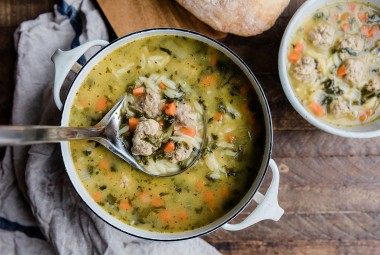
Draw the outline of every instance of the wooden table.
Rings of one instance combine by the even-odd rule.
[[[292,0],[290,5],[271,30],[259,36],[248,38],[228,36],[225,42],[246,61],[255,73],[263,88],[267,97],[272,111],[274,128],[274,142],[273,157],[280,167],[281,175],[279,200],[281,205],[285,210],[285,214],[279,222],[266,221],[239,232],[216,231],[203,238],[225,254],[353,254],[380,254],[380,139],[368,139],[364,140],[340,138],[318,130],[302,119],[289,104],[282,90],[277,71],[277,56],[280,40],[286,25],[294,12],[303,1],[299,0]],[[40,13],[52,10],[51,0],[24,1],[20,0],[1,0],[0,5],[0,76],[0,124],[7,124],[9,121],[14,83],[13,74],[16,55],[13,49],[12,33],[21,21],[34,18]],[[237,220],[246,217],[255,205],[250,205]],[[269,177],[260,190],[264,192],[268,186]]]

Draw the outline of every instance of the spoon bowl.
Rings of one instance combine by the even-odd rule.
[[[122,159],[136,169],[149,175],[156,177],[170,177],[181,173],[194,166],[199,159],[205,142],[207,129],[205,112],[203,116],[204,129],[202,145],[196,156],[191,160],[187,166],[175,172],[155,174],[150,172],[143,167],[130,152],[130,150],[124,141],[121,134],[119,132],[123,113],[123,109],[126,99],[126,94],[122,97],[117,101],[110,111],[93,127],[82,128],[74,127],[42,126],[0,126],[0,146],[11,145],[28,145],[42,143],[54,143],[63,141],[78,140],[93,140],[101,144],[110,151]]]

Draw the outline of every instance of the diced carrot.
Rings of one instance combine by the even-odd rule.
[[[96,105],[96,111],[98,112],[102,112],[106,110],[107,99],[104,95],[104,97],[100,98]]]
[[[163,210],[161,211],[160,211],[159,215],[160,219],[164,220],[165,221],[169,221],[171,220],[173,216],[171,212],[167,210]]]
[[[358,12],[357,17],[358,15],[359,20],[362,22],[367,22],[368,17],[368,13],[367,12],[363,13],[365,12]]]
[[[162,121],[158,121],[158,122],[161,127],[164,126],[164,122]]]
[[[146,203],[150,203],[151,201],[151,197],[149,193],[147,192],[140,192],[137,196],[137,197],[141,202]]]
[[[247,119],[250,125],[254,125],[257,124],[257,120],[256,119],[253,115],[250,109],[249,110],[249,105],[246,103],[245,103],[240,106],[241,107],[241,111],[247,116]]]
[[[359,116],[359,120],[362,122],[363,122],[367,121],[369,117],[373,114],[373,110],[371,109],[367,109],[366,111]]]
[[[143,95],[145,92],[145,88],[143,87],[140,87],[133,89],[132,94],[135,95]]]
[[[334,13],[332,17],[332,18],[336,23],[339,19],[339,13]]]
[[[362,34],[368,37],[369,27],[367,25],[363,25],[361,28],[361,30]]]
[[[248,95],[249,90],[249,86],[245,85],[247,86],[242,86],[240,89],[240,93],[245,96]]]
[[[346,66],[343,64],[338,68],[337,73],[337,77],[344,77],[342,76],[346,75],[347,69],[346,71]]]
[[[160,198],[156,197],[153,197],[151,201],[152,205],[155,207],[160,207],[164,205],[164,200]]]
[[[195,137],[196,133],[196,130],[192,128],[188,127],[182,127],[181,129],[180,127],[180,132],[181,132],[186,135],[193,137]]]
[[[350,24],[348,23],[343,23],[341,26],[343,31],[347,31],[350,27]]]
[[[313,113],[317,116],[322,116],[324,113],[324,109],[322,105],[316,102],[311,102],[309,105],[309,106]]]
[[[111,169],[111,165],[109,161],[105,159],[103,159],[99,161],[99,168],[102,170],[109,170]]]
[[[248,119],[249,124],[255,126],[257,124],[257,120],[253,115],[249,107],[248,103],[244,103],[241,105],[241,109],[242,113],[244,113],[247,117],[247,121]]]
[[[295,63],[296,62],[301,58],[301,54],[298,52],[296,52],[292,51],[288,56],[288,60],[291,62]]]
[[[164,152],[167,153],[174,151],[175,147],[175,145],[173,141],[169,141],[168,144],[167,142],[164,148]]]
[[[139,123],[139,119],[132,117],[131,118],[130,117],[128,121],[129,123],[129,127],[132,132],[134,131]]]
[[[200,180],[195,183],[195,188],[199,191],[203,191],[205,187],[205,185],[204,181]]]
[[[125,210],[129,210],[133,207],[132,206],[128,200],[121,200],[119,203],[119,208]]]
[[[211,212],[215,211],[216,207],[216,205],[214,201],[212,201],[208,203],[208,208],[209,206],[210,211],[213,211]]]
[[[297,43],[293,49],[294,53],[295,52],[301,53],[303,51],[304,47],[305,46],[301,43]]]
[[[216,65],[218,60],[218,56],[216,51],[213,51],[210,56],[210,65],[213,67],[217,66]]]
[[[217,120],[218,121],[222,120],[223,118],[224,113],[218,112],[219,113],[215,113],[213,117],[213,119]]]
[[[166,85],[164,83],[160,82],[159,85],[160,89],[165,89],[166,87]]]
[[[205,191],[203,195],[203,199],[206,203],[210,202],[214,200],[214,195],[212,191],[208,190],[206,191]]]
[[[371,27],[368,32],[368,36],[366,37],[370,38],[373,38],[375,34],[379,29],[378,26],[375,25],[371,26]]]
[[[181,208],[178,212],[178,217],[180,220],[185,221],[188,219],[188,215],[185,209],[183,208]]]
[[[168,115],[174,116],[176,112],[176,104],[173,102],[172,102],[168,104],[165,104],[164,109],[165,113]]]
[[[220,196],[225,199],[229,197],[229,189],[225,187],[221,187],[223,188],[220,188],[219,193]]]
[[[365,122],[366,121],[368,117],[367,114],[363,113],[365,114],[361,114],[359,117],[359,119],[361,122]]]
[[[226,134],[225,139],[228,143],[233,143],[236,137],[231,133],[227,133],[229,134]]]
[[[368,109],[364,112],[369,116],[371,116],[373,114],[373,110],[372,109]]]
[[[255,125],[256,127],[258,123],[256,118],[252,115],[250,114],[248,118],[248,122],[250,125],[255,127]]]
[[[216,73],[212,73],[208,74],[202,77],[200,81],[200,84],[204,86],[216,86],[218,81],[218,74]]]
[[[341,20],[348,20],[350,18],[350,14],[347,12],[343,13],[341,16]]]
[[[241,109],[243,113],[248,115],[249,113],[250,115],[250,111],[249,107],[247,103],[245,103],[241,105]]]
[[[102,195],[100,191],[98,191],[92,194],[92,198],[93,198],[95,202],[100,202],[102,199]]]
[[[356,4],[352,2],[349,4],[349,8],[351,12],[354,12],[356,8]]]

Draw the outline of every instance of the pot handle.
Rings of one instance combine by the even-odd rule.
[[[63,105],[60,96],[60,92],[65,79],[69,72],[72,70],[78,73],[81,67],[76,61],[89,49],[94,46],[105,46],[109,44],[109,42],[104,40],[94,40],[83,44],[71,50],[63,51],[59,49],[53,54],[51,58],[55,66],[55,76],[53,90],[54,100],[56,105],[59,110],[62,110]]]
[[[261,194],[260,192],[256,192],[253,198],[258,204],[257,208],[245,219],[241,222],[236,224],[226,224],[222,226],[225,230],[232,231],[236,231],[244,229],[260,221],[269,219],[277,221],[281,218],[285,211],[279,206],[278,201],[279,177],[280,179],[278,168],[274,160],[270,158],[269,165],[272,171],[272,180],[270,185],[265,195]]]

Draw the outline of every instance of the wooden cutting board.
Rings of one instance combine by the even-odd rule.
[[[226,33],[218,32],[199,20],[193,15],[173,0],[97,0],[107,19],[118,37],[140,30],[151,28],[164,27],[168,27],[181,28],[195,31],[201,33],[218,40],[224,39],[226,37]]]

